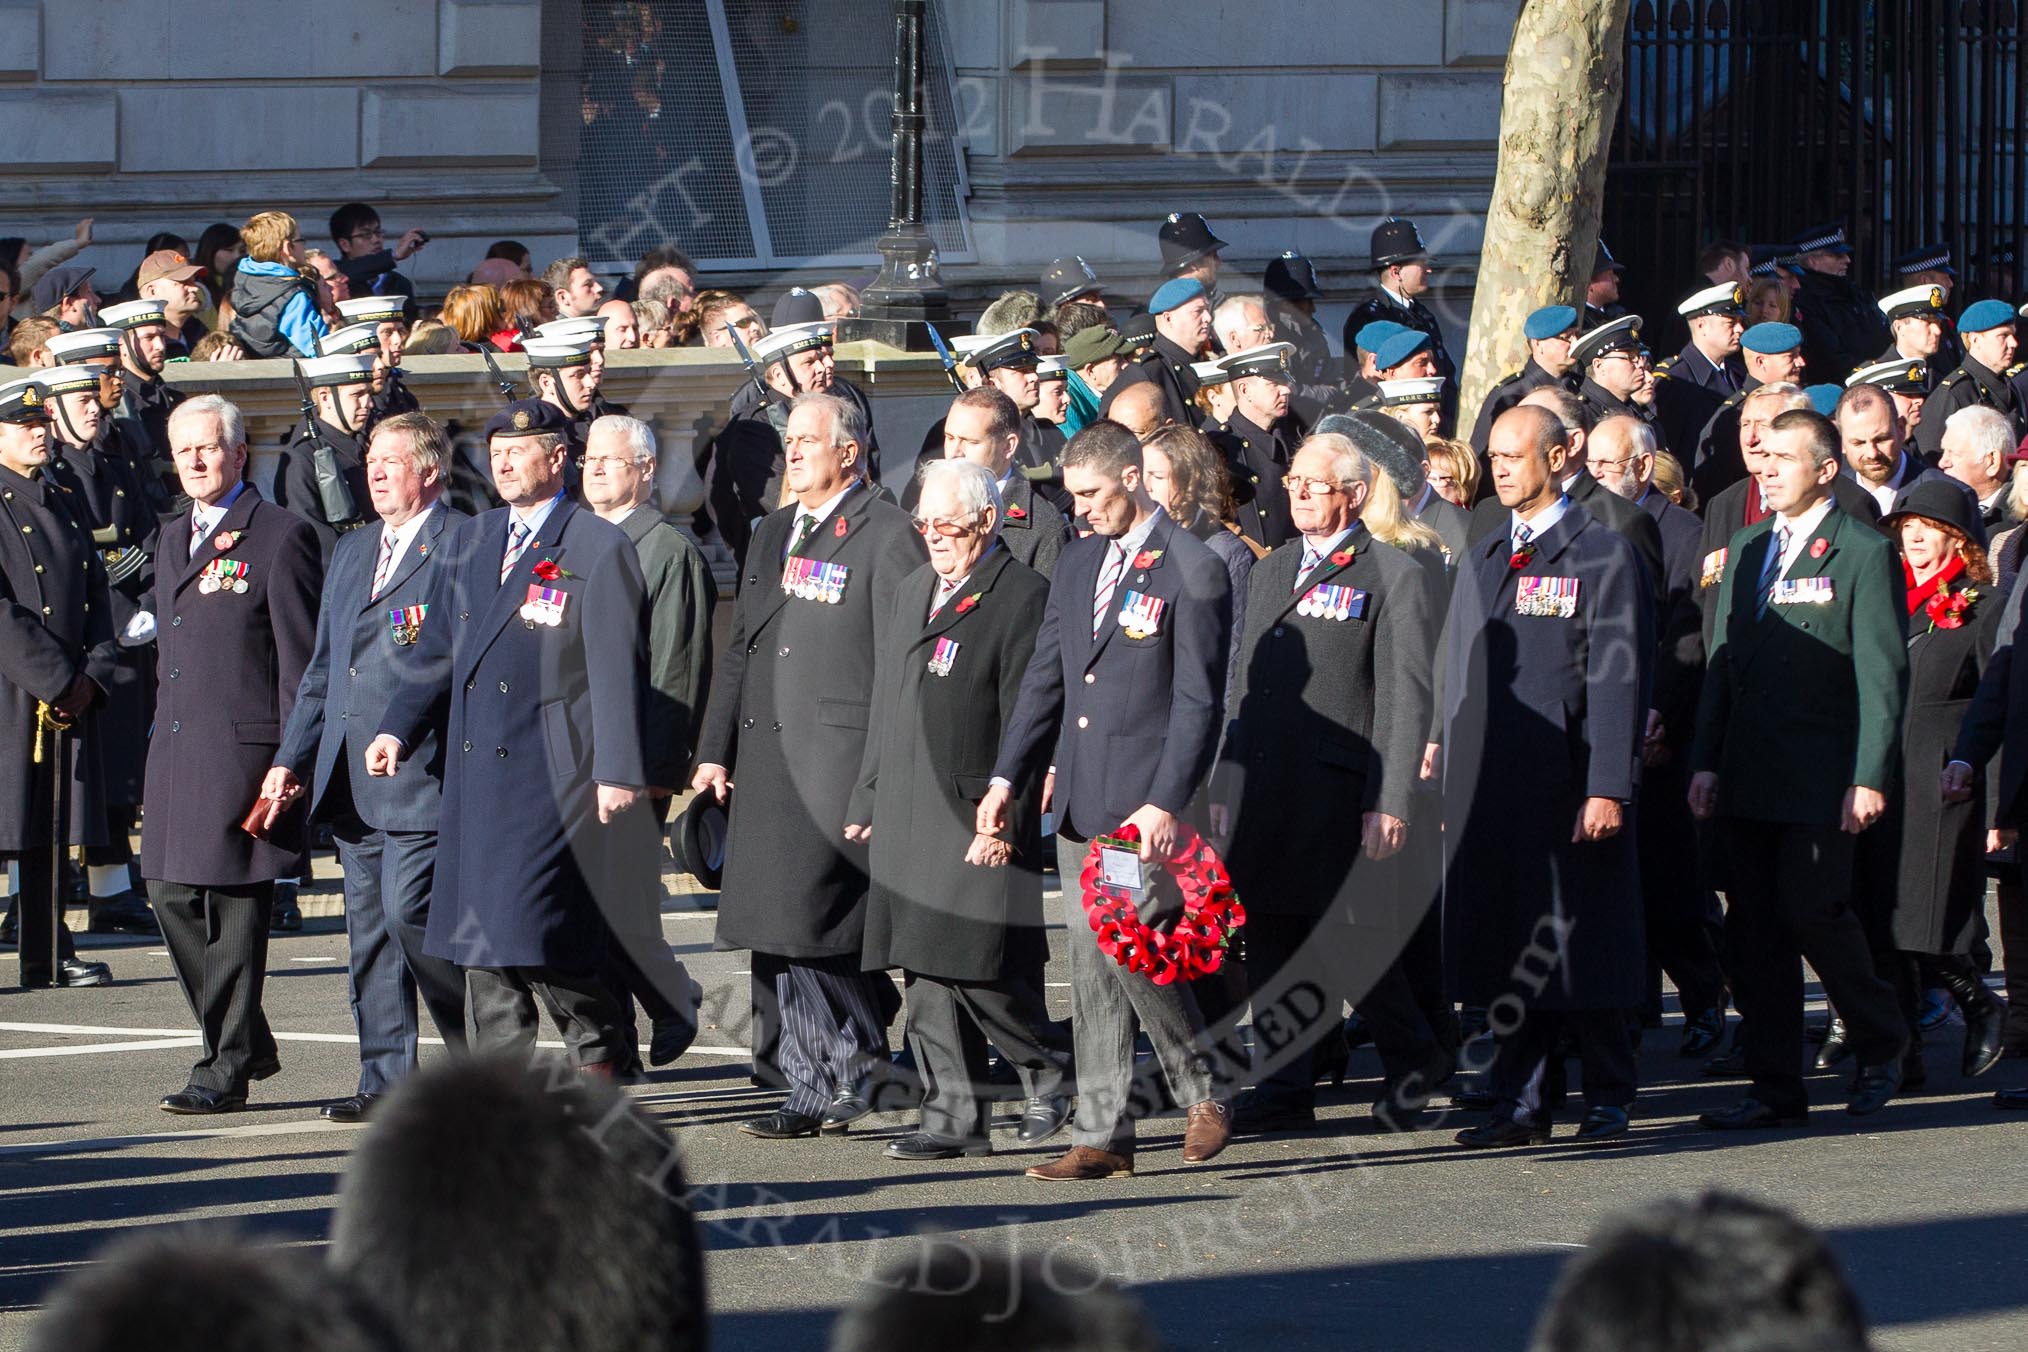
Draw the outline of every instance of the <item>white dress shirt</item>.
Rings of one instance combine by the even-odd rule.
[[[1774,525],[1787,530],[1788,534],[1781,561],[1778,577],[1785,577],[1834,505],[1834,500],[1828,496],[1795,519],[1777,516]]]
[[[209,505],[192,502],[191,553],[194,557],[196,543],[214,533],[246,485],[243,481],[234,486],[218,503]]]
[[[419,511],[398,528],[383,521],[376,563],[375,578],[382,584],[375,587],[373,595],[378,595],[387,580],[380,578],[379,560],[388,559],[387,579],[391,579],[395,570],[408,551],[435,509],[434,504]]]
[[[1554,501],[1538,510],[1532,518],[1524,518],[1517,512],[1511,512],[1509,534],[1511,542],[1520,527],[1525,524],[1530,532],[1530,540],[1538,539],[1555,525],[1570,508],[1571,500],[1561,492]]]

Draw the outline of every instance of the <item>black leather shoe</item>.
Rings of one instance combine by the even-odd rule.
[[[1706,1060],[1700,1068],[1700,1074],[1707,1078],[1743,1078],[1747,1074],[1744,1050],[1735,1044],[1730,1050]]]
[[[1467,1085],[1453,1090],[1449,1096],[1450,1106],[1455,1109],[1476,1110],[1489,1110],[1497,1106],[1498,1101],[1497,1096],[1485,1089]]]
[[[1501,1117],[1459,1132],[1455,1139],[1457,1144],[1470,1148],[1495,1148],[1547,1144],[1551,1138],[1550,1128],[1515,1121],[1510,1117]]]
[[[2028,1110],[2028,1086],[1997,1091],[1992,1102],[1996,1109],[2017,1111]]]
[[[1726,1109],[1701,1114],[1698,1121],[1706,1129],[1725,1131],[1802,1128],[1807,1126],[1807,1112],[1784,1113],[1756,1099],[1747,1098]]]
[[[1629,1115],[1623,1108],[1607,1105],[1598,1105],[1589,1109],[1574,1136],[1574,1142],[1581,1145],[1598,1144],[1626,1134],[1630,1128]]]
[[[220,1092],[187,1085],[183,1090],[166,1096],[159,1105],[162,1111],[179,1115],[209,1115],[242,1110],[248,1101],[245,1092]]]
[[[933,1161],[959,1158],[988,1156],[994,1153],[989,1140],[958,1140],[942,1137],[926,1132],[917,1132],[889,1142],[884,1152],[888,1158],[906,1161]]]
[[[1231,1130],[1236,1134],[1256,1135],[1305,1130],[1315,1126],[1315,1107],[1301,1103],[1249,1097],[1235,1106]]]
[[[1679,1051],[1681,1058],[1692,1059],[1709,1057],[1722,1041],[1726,1026],[1726,1016],[1723,1004],[1691,1014],[1687,1019]]]
[[[1945,986],[1963,1013],[1966,1029],[1961,1066],[1962,1074],[1967,1078],[1978,1076],[1991,1069],[2001,1058],[2005,1050],[2006,1003],[1993,994],[1981,977],[1967,970],[1950,973],[1943,978]]]
[[[93,987],[110,985],[114,981],[108,963],[70,958],[59,963],[56,973],[55,985],[62,987]]]
[[[1852,1085],[1847,1107],[1847,1113],[1855,1117],[1870,1115],[1883,1107],[1903,1087],[1903,1076],[1900,1062],[1896,1060],[1885,1064],[1861,1067]]]
[[[324,1105],[319,1109],[320,1118],[339,1123],[354,1123],[363,1121],[371,1114],[382,1095],[362,1092],[349,1097]]]
[[[1847,1029],[1841,1018],[1834,1014],[1828,1027],[1825,1038],[1814,1061],[1817,1070],[1831,1069],[1852,1055],[1853,1051],[1847,1039]]]
[[[0,947],[18,947],[18,914],[14,900],[10,896],[5,911],[4,916],[0,916]]]
[[[1030,1098],[1026,1102],[1022,1118],[1016,1134],[1019,1142],[1025,1145],[1035,1145],[1052,1138],[1060,1132],[1070,1119],[1072,1111],[1072,1102],[1069,1096],[1058,1094]]]
[[[820,1129],[821,1118],[782,1110],[777,1111],[741,1123],[737,1129],[742,1133],[765,1139],[787,1139],[818,1136]]]
[[[90,899],[88,905],[88,932],[96,934],[119,934],[158,936],[160,931],[152,911],[143,896],[130,889],[114,897]]]
[[[1408,1134],[1425,1130],[1435,1122],[1437,1114],[1427,1107],[1427,1103],[1406,1103],[1391,1095],[1378,1100],[1372,1105],[1370,1119],[1374,1131],[1384,1134]]]
[[[841,1084],[837,1086],[833,1098],[821,1116],[821,1129],[826,1132],[839,1133],[846,1131],[850,1124],[863,1118],[873,1111],[872,1104],[862,1084]]]
[[[652,1022],[648,1061],[655,1067],[665,1066],[677,1060],[691,1047],[698,1033],[698,1024],[677,1019],[659,1019]]]
[[[295,883],[277,883],[274,892],[270,926],[271,934],[298,933],[303,928],[303,920],[298,901],[299,885]]]

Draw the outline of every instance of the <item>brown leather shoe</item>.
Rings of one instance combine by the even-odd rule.
[[[1133,1172],[1133,1157],[1083,1146],[1073,1146],[1067,1153],[1052,1163],[1028,1168],[1027,1177],[1049,1181],[1079,1181],[1131,1176]]]
[[[1231,1105],[1218,1100],[1205,1100],[1190,1107],[1187,1114],[1182,1155],[1183,1162],[1192,1164],[1207,1162],[1222,1152],[1229,1140],[1232,1126]]]

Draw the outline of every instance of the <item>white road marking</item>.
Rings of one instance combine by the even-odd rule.
[[[174,1045],[194,1044],[200,1035],[189,1028],[142,1028],[12,1022],[0,1022],[0,1031],[65,1036],[98,1036],[121,1035],[174,1040]],[[340,1044],[357,1044],[355,1034],[275,1031],[277,1041]],[[751,1055],[748,1048],[695,1044],[684,1053],[742,1058]],[[63,1053],[54,1049],[14,1049],[0,1054],[13,1057]],[[538,1041],[537,1047],[560,1049],[565,1045],[560,1041]],[[423,1037],[418,1040],[424,1045],[443,1046],[443,1038]],[[129,1045],[137,1049],[159,1044],[137,1042]]]
[[[36,1048],[19,1048],[0,1050],[0,1059],[23,1059],[82,1055],[113,1052],[198,1047],[203,1044],[200,1036],[166,1038],[157,1037],[142,1041],[103,1043]]]
[[[343,962],[345,959],[341,956],[332,956],[330,957],[295,957],[290,959],[291,962],[301,964],[327,964]]]
[[[356,1130],[368,1124],[344,1124],[313,1118],[308,1120],[120,1136],[19,1143],[0,1145],[0,1157],[30,1154],[43,1155],[88,1153],[120,1149],[128,1146],[211,1139],[276,1136],[307,1133]]]

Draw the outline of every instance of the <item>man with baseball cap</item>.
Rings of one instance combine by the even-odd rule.
[[[210,300],[202,282],[203,268],[176,249],[162,249],[148,254],[135,274],[138,299],[159,302],[163,308],[165,328],[173,357],[186,357],[208,331],[198,318]]]
[[[1439,320],[1419,298],[1430,290],[1429,253],[1414,222],[1406,218],[1388,217],[1375,226],[1370,242],[1370,265],[1376,277],[1376,289],[1350,311],[1344,326],[1348,384],[1361,374],[1349,359],[1361,330],[1374,321],[1383,319],[1430,334],[1437,373],[1447,380],[1442,426],[1447,431],[1455,425],[1457,366],[1446,348]]]
[[[34,313],[52,319],[65,331],[94,327],[97,322],[98,298],[90,281],[96,270],[90,267],[65,266],[52,269],[34,284],[31,293],[31,308]]]

